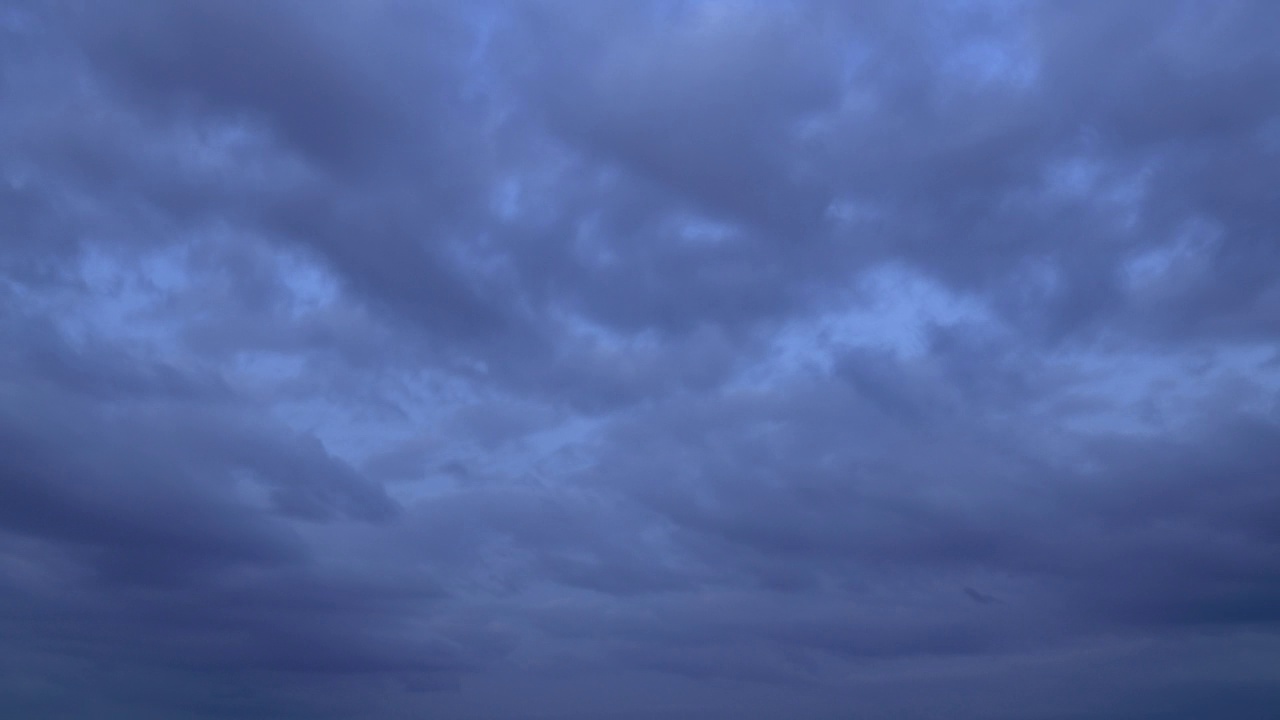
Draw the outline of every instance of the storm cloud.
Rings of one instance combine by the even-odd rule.
[[[94,3],[0,0],[0,708],[6,717],[491,719],[686,718],[1269,718],[1280,705],[1280,44],[1280,6],[1270,2],[878,2],[679,0],[477,2],[173,0]]]

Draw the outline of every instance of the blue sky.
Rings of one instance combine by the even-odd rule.
[[[1280,217],[1279,12],[1271,2],[569,2],[52,2],[0,0],[0,635],[0,708],[17,718],[641,719],[646,718],[1267,718],[1280,703]]]

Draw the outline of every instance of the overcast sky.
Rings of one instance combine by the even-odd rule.
[[[0,0],[0,715],[26,720],[317,719],[336,720],[1005,720],[1273,718],[1280,688],[1280,3],[1227,1],[578,1],[248,0],[75,2]]]

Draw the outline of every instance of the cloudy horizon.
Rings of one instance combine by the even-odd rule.
[[[682,720],[1272,718],[1280,697],[1280,4],[1260,1],[784,0],[481,1],[0,1],[0,713],[11,718],[208,719]]]

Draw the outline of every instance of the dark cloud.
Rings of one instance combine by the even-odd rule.
[[[1276,213],[1280,143],[1280,15],[1266,2],[1002,3],[838,2],[417,3],[0,2],[0,636],[0,706],[20,717],[643,718],[892,717],[896,718],[1269,717],[1276,705],[1280,580],[1280,295]]]

